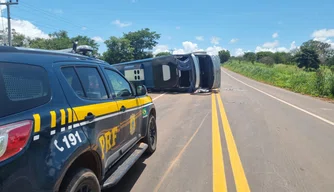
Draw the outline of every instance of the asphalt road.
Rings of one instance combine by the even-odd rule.
[[[157,151],[150,157],[146,159],[143,158],[133,166],[119,184],[107,191],[143,191],[184,192],[235,191],[242,192],[301,191],[320,192],[334,191],[334,105],[330,103],[277,88],[251,80],[235,73],[223,69],[221,89],[219,94],[151,94],[157,109],[158,141]]]

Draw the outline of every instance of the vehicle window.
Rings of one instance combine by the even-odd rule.
[[[111,70],[106,70],[107,77],[111,84],[115,93],[116,97],[117,98],[121,98],[128,97],[132,95],[133,95],[132,92],[130,85],[126,79],[125,79],[120,75],[116,72]]]
[[[13,114],[37,107],[46,103],[50,100],[51,96],[49,83],[48,76],[47,72],[41,67],[22,64],[14,64],[0,63],[0,104],[1,102],[0,118],[8,115]]]
[[[97,69],[98,68],[90,67],[75,67],[76,70],[85,92],[86,97],[90,99],[106,99],[108,98],[106,89],[103,82],[101,77]]]
[[[77,95],[81,97],[86,97],[85,93],[84,92],[83,88],[77,75],[74,68],[72,67],[64,67],[63,69],[62,67],[62,72],[70,86],[71,86]]]

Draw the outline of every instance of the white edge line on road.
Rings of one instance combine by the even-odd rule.
[[[164,93],[152,99],[153,101],[161,97],[167,93]]]
[[[333,126],[334,126],[334,122],[332,122],[324,118],[317,115],[306,110],[292,104],[276,97],[270,94],[265,92],[250,85],[234,77],[228,73],[221,69],[223,72],[232,78],[241,83],[247,86],[264,94],[270,97],[279,101],[292,107],[303,112],[327,123]]]

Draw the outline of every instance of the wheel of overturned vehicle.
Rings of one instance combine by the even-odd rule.
[[[146,138],[145,136],[144,141],[148,146],[147,151],[146,149],[146,154],[149,155],[153,154],[155,152],[157,144],[157,129],[155,117],[152,115],[150,115],[148,124]]]
[[[64,188],[65,188],[64,192],[100,192],[101,190],[99,182],[95,174],[89,169],[83,168],[81,168],[76,171],[72,172],[66,180]]]

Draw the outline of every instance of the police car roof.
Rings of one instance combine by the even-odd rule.
[[[0,54],[4,54],[5,55],[0,57],[3,58],[10,55],[13,57],[10,57],[11,61],[14,62],[18,62],[27,63],[27,61],[33,61],[37,64],[41,64],[41,65],[55,62],[68,61],[87,61],[91,63],[93,62],[96,63],[100,64],[109,65],[110,64],[106,62],[96,58],[91,57],[78,54],[62,52],[61,51],[53,50],[36,49],[30,48],[15,47],[5,46],[0,46]]]

